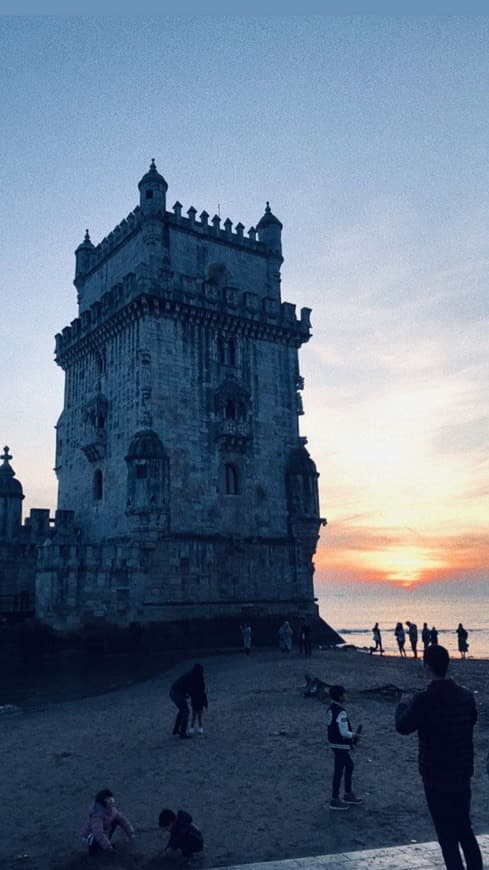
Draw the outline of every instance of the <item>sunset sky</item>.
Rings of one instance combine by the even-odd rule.
[[[62,406],[63,375],[53,362],[54,335],[77,316],[73,253],[88,226],[96,244],[138,203],[137,183],[153,155],[169,186],[167,204],[175,201],[255,226],[267,199],[284,225],[283,299],[312,309],[313,337],[300,356],[305,383],[302,431],[320,472],[321,512],[327,518],[316,560],[318,583],[389,582],[400,584],[443,580],[479,582],[487,577],[489,561],[488,344],[489,224],[489,17],[186,17],[152,18],[0,17],[0,81],[3,106],[2,159],[0,360],[3,378],[0,438],[13,452],[13,465],[26,493],[25,508],[55,505],[54,426]]]

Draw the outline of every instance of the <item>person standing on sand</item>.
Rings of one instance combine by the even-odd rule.
[[[281,651],[288,653],[292,650],[292,642],[293,632],[291,627],[288,621],[284,621],[280,627],[278,632],[279,638],[279,643]]]
[[[405,649],[405,632],[402,623],[398,622],[394,631],[395,636],[398,644],[399,650],[401,657],[407,657]]]
[[[426,650],[429,646],[431,642],[431,632],[426,622],[424,622],[423,625],[422,632],[421,636],[424,649],[424,653]]]
[[[417,658],[418,629],[416,624],[406,620],[406,624],[408,627],[408,634],[414,658]]]
[[[395,713],[395,727],[400,734],[407,735],[417,731],[419,744],[418,765],[423,782],[426,799],[446,866],[450,870],[464,870],[459,849],[459,843],[465,858],[467,870],[483,870],[481,853],[470,821],[471,778],[473,774],[473,729],[478,716],[473,693],[447,677],[449,654],[443,646],[435,645],[428,648],[424,656],[425,677],[430,681],[426,689],[412,696],[402,696]]]
[[[370,647],[370,654],[372,654],[378,650],[379,650],[381,655],[383,655],[384,649],[383,651],[381,633],[378,622],[376,622],[372,630],[374,645],[375,643],[375,647]]]
[[[248,622],[240,626],[240,627],[242,637],[244,653],[248,656],[251,654],[252,632],[251,626]]]
[[[172,684],[170,691],[170,698],[177,707],[178,711],[175,721],[173,731],[173,735],[179,735],[181,739],[190,738],[191,735],[187,734],[187,728],[189,713],[188,698],[201,689],[205,694],[205,687],[203,671],[203,666],[200,664],[195,664],[191,670],[185,673]]]
[[[311,635],[312,633],[311,626],[308,620],[306,619],[302,627],[303,640],[304,648],[304,653],[306,657],[310,657],[312,654],[312,640]]]
[[[204,736],[203,719],[203,711],[208,709],[208,701],[204,679],[202,671],[202,679],[196,679],[193,683],[190,689],[190,700],[192,713],[191,716],[191,724],[187,734],[191,735],[194,734],[196,721],[198,725],[198,729],[197,733]]]
[[[430,644],[433,646],[438,644],[438,632],[435,626],[432,626],[432,628],[430,634]]]
[[[464,661],[466,658],[466,654],[468,650],[468,634],[467,630],[463,626],[460,622],[456,631],[458,642],[458,649],[461,655],[461,657]]]
[[[354,766],[351,756],[351,749],[358,743],[361,728],[354,734],[346,711],[343,705],[345,700],[345,688],[340,685],[332,685],[329,692],[332,702],[327,712],[326,720],[327,724],[328,742],[334,754],[334,768],[332,786],[332,796],[329,808],[333,810],[347,810],[350,806],[359,804],[363,801],[352,792],[352,777]],[[343,800],[340,797],[340,790],[343,773],[345,790]]]

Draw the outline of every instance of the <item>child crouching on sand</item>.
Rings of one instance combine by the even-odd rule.
[[[193,823],[192,816],[184,810],[178,810],[176,814],[170,809],[164,809],[160,812],[159,819],[159,827],[170,832],[170,836],[166,845],[165,851],[169,849],[176,850],[181,850],[183,856],[189,863],[196,857],[197,853],[202,852],[204,844],[203,835],[197,826]]]
[[[101,851],[116,851],[111,838],[119,825],[131,840],[135,838],[135,832],[133,827],[126,817],[115,807],[115,800],[112,792],[108,789],[104,789],[98,792],[93,803],[89,809],[89,816],[83,831],[83,838],[88,846],[90,855],[94,855]]]

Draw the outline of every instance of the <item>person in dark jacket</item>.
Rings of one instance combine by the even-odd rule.
[[[438,644],[438,631],[435,626],[432,626],[430,633],[430,644],[433,646]]]
[[[369,649],[370,655],[379,650],[382,656],[384,652],[382,644],[382,640],[381,633],[378,622],[376,622],[372,630],[373,638],[375,645],[374,647],[370,647]]]
[[[178,735],[183,739],[191,737],[187,732],[187,727],[189,716],[189,712],[188,699],[200,692],[205,694],[204,672],[203,665],[196,663],[192,669],[181,676],[172,684],[170,691],[170,698],[177,707],[178,711],[175,721],[173,731],[173,735]]]
[[[422,633],[421,638],[422,636],[422,641],[425,652],[431,642],[431,632],[426,622],[423,623]]]
[[[417,653],[418,631],[417,625],[414,623],[406,620],[406,624],[408,627],[408,634],[414,658],[418,657]]]
[[[427,803],[436,831],[446,866],[450,870],[464,870],[459,849],[459,843],[466,859],[467,870],[483,870],[482,857],[470,821],[471,778],[473,774],[473,728],[477,719],[477,712],[473,693],[447,677],[449,658],[448,650],[439,645],[428,647],[424,655],[425,675],[430,682],[425,690],[411,696],[402,696],[395,715],[396,730],[405,736],[417,730],[419,746],[418,764],[423,783]]]
[[[359,741],[360,728],[354,735],[348,715],[343,705],[345,698],[345,688],[340,685],[332,685],[329,692],[332,702],[328,709],[326,718],[329,744],[334,754],[334,769],[332,787],[332,796],[329,808],[335,810],[347,810],[352,805],[360,804],[362,800],[356,796],[352,790],[352,777],[354,766],[351,756],[352,747]],[[340,797],[340,789],[343,772],[345,779],[345,791],[343,801]]]
[[[170,831],[170,836],[166,845],[165,850],[181,850],[183,857],[187,859],[192,859],[195,855],[203,850],[204,845],[204,841],[202,833],[198,827],[193,823],[192,816],[187,812],[183,810],[178,810],[176,814],[172,809],[164,809],[160,812],[159,819],[159,825],[162,829]]]
[[[461,655],[461,657],[464,661],[466,659],[466,655],[468,651],[469,646],[468,641],[468,634],[467,630],[463,627],[462,623],[459,623],[456,631],[458,643],[458,649]]]

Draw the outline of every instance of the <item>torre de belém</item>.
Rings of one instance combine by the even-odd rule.
[[[58,480],[58,508],[53,522],[44,511],[33,511],[25,526],[8,524],[10,542],[31,540],[34,525],[43,527],[35,572],[35,610],[37,618],[60,630],[74,630],[91,619],[116,624],[256,619],[319,618],[313,587],[313,559],[321,525],[316,468],[299,433],[303,386],[297,351],[310,337],[310,309],[303,307],[297,317],[295,305],[281,301],[282,225],[268,206],[255,227],[248,229],[191,207],[185,212],[178,201],[167,211],[167,183],[153,163],[139,183],[139,205],[96,247],[87,232],[76,252],[75,284],[80,315],[56,336],[56,362],[65,372],[64,406],[56,427],[56,472]],[[13,476],[6,450],[0,474],[0,513],[9,507],[2,499],[2,482]]]

